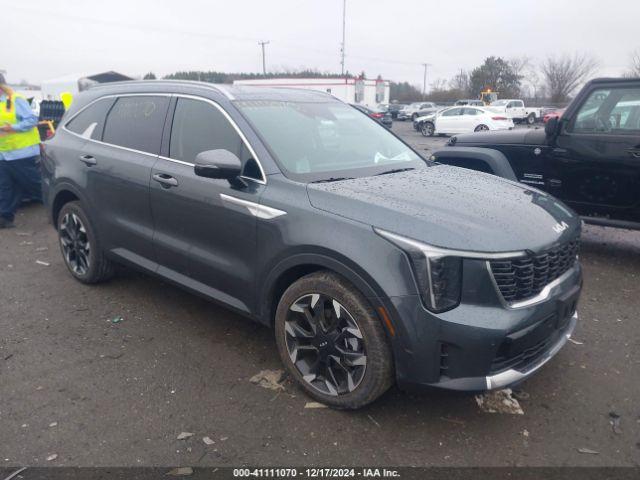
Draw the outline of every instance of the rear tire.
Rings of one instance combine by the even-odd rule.
[[[80,202],[74,201],[64,205],[59,213],[57,221],[57,228],[61,252],[66,266],[74,278],[85,284],[93,284],[105,281],[112,277],[114,273],[114,264],[106,258],[103,251],[95,229]]]
[[[536,119],[536,117],[534,113],[532,113],[526,118],[526,122],[528,125],[532,125],[535,123]]]
[[[489,129],[489,127],[487,125],[481,124],[474,129],[474,132],[488,131]]]
[[[337,409],[357,409],[372,402],[382,395],[394,382],[394,366],[391,348],[382,324],[369,302],[355,287],[337,274],[324,271],[304,276],[290,286],[281,297],[276,311],[275,322],[276,341],[281,359],[287,369],[309,396],[322,403]]]

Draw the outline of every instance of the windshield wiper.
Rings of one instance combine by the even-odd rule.
[[[354,178],[352,177],[329,177],[331,178],[316,180],[309,183],[327,183],[332,182],[346,180],[350,180]]]
[[[415,170],[415,168],[413,167],[410,167],[406,168],[402,168],[394,169],[386,171],[376,174],[376,176],[388,174],[398,173],[408,171]]]

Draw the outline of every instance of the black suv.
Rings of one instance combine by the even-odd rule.
[[[549,121],[544,129],[524,129],[507,132],[491,132],[456,136],[450,139],[448,148],[434,153],[433,159],[439,162],[495,174],[545,190],[566,203],[582,215],[587,223],[625,228],[640,229],[640,79],[597,79],[588,83],[577,96],[560,118]]]
[[[311,396],[337,408],[357,408],[374,400],[394,383],[471,390],[495,389],[520,381],[538,369],[563,346],[575,327],[582,274],[577,258],[581,222],[573,212],[545,193],[492,176],[426,161],[376,121],[322,92],[227,86],[171,81],[121,83],[95,87],[78,96],[54,137],[43,146],[44,189],[50,215],[58,233],[63,258],[72,275],[83,283],[96,283],[112,276],[115,263],[132,266],[223,304],[248,317],[275,328],[278,349],[285,367]]]

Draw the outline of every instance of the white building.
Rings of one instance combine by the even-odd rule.
[[[390,93],[390,82],[386,80],[375,80],[348,78],[276,78],[270,79],[238,80],[234,81],[234,85],[278,87],[298,88],[326,92],[347,103],[356,103],[370,107],[374,107],[379,104],[383,103],[385,104],[389,103]]]

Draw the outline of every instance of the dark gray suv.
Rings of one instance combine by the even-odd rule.
[[[575,213],[550,196],[532,188],[489,175],[428,162],[374,120],[326,94],[310,91],[223,86],[185,82],[126,82],[93,88],[77,97],[54,137],[45,143],[42,160],[46,201],[60,240],[61,252],[72,275],[83,283],[97,283],[112,276],[114,263],[132,266],[225,305],[246,316],[274,328],[279,352],[288,371],[313,398],[337,408],[356,408],[370,403],[396,382],[402,387],[431,386],[470,391],[501,388],[521,381],[542,366],[566,343],[577,322],[576,308],[582,281],[577,257],[581,224]]]

